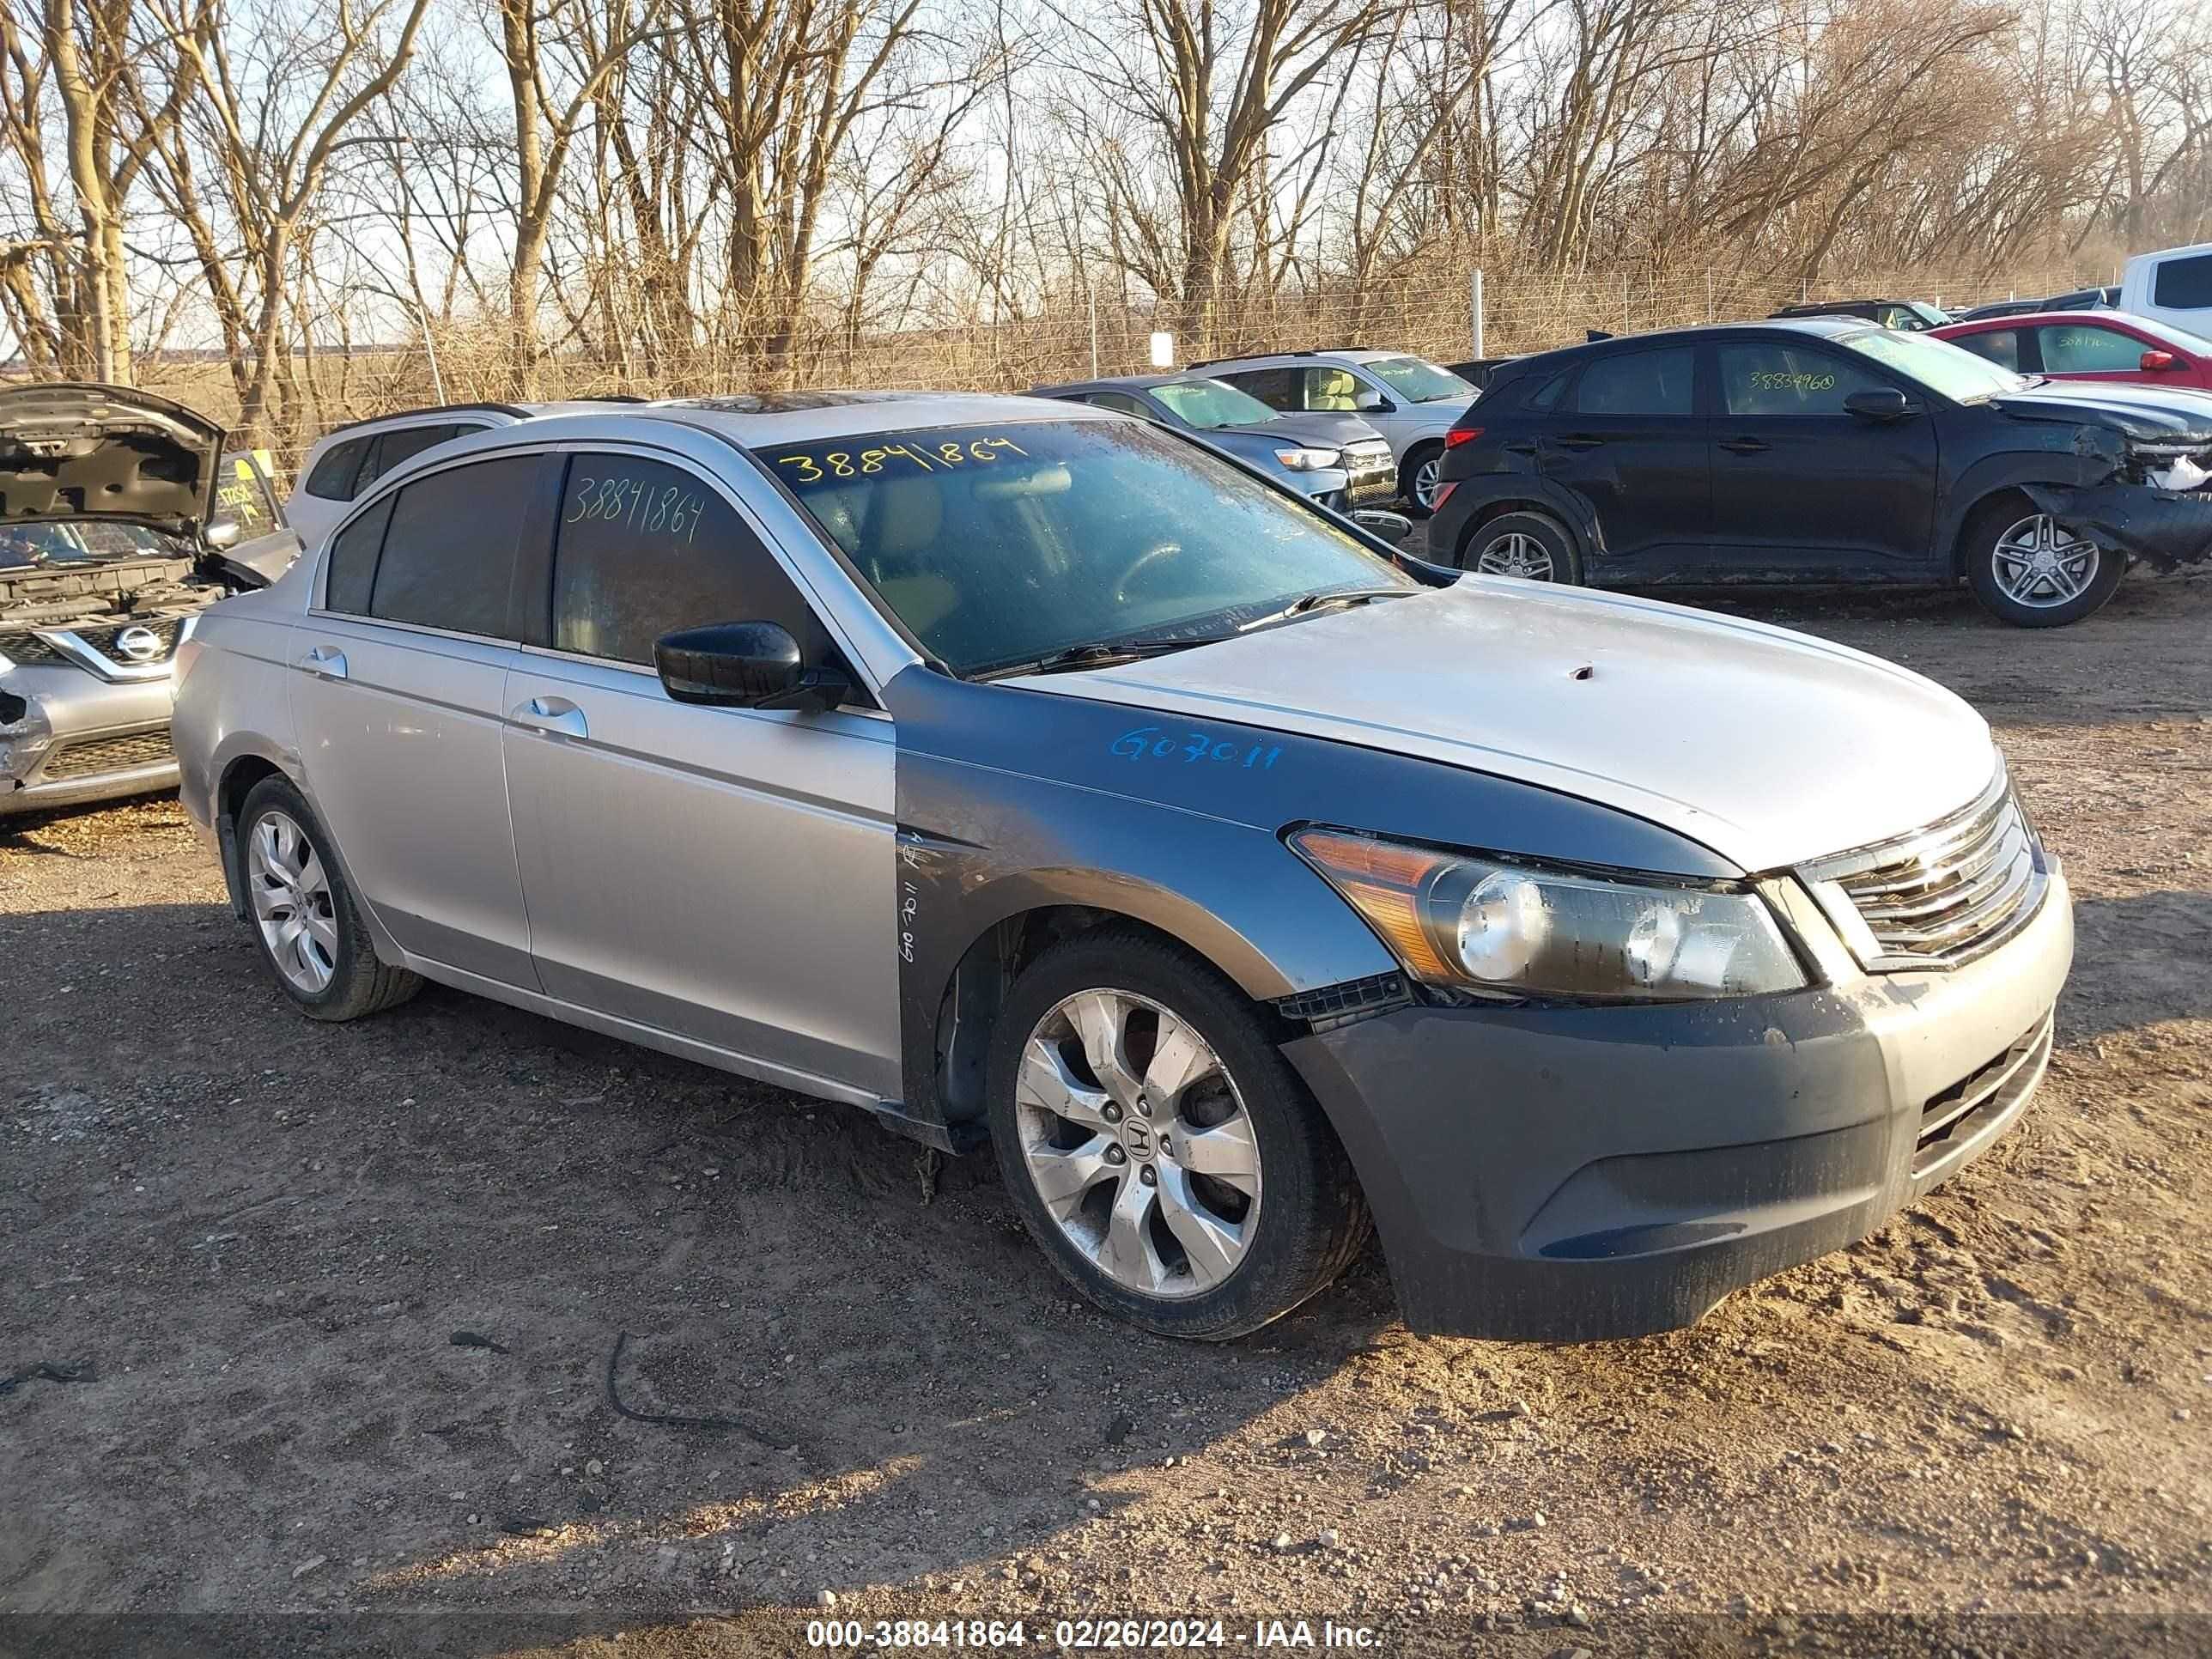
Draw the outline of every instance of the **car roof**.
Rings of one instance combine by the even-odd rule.
[[[1194,370],[1123,376],[1113,376],[1034,387],[1029,396],[1058,396],[1095,391],[1142,391],[1162,386],[1202,380],[1212,378]]]
[[[1879,325],[1857,318],[1825,314],[1817,316],[1768,319],[1707,324],[1580,342],[1504,361],[1499,364],[1492,385],[1523,379],[1526,374],[1628,345],[1639,349],[1656,343],[1693,343],[1707,338],[1733,335],[1797,335],[1836,340],[1881,330]]]
[[[331,428],[319,442],[350,434],[357,435],[370,428],[393,423],[429,422],[442,416],[489,416],[493,423],[537,418],[553,414],[594,410],[608,406],[643,404],[647,400],[633,394],[611,394],[600,398],[522,403],[483,401],[419,406],[361,418]]]
[[[1972,319],[1943,325],[1928,331],[1942,335],[1961,331],[1985,331],[1998,327],[2015,327],[2022,324],[2067,321],[2106,326],[2141,327],[2143,323],[2131,314],[2110,308],[2096,309],[2068,307],[2010,313],[2003,316]]]

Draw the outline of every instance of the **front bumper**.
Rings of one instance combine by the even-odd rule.
[[[2022,1114],[2049,1058],[2051,1013],[2072,959],[2070,895],[2056,873],[2036,920],[1996,952],[1949,972],[1880,975],[1780,996],[1650,1007],[1409,1007],[1294,1040],[1284,1048],[1332,1119],[1373,1207],[1407,1323],[1423,1333],[1558,1341],[1632,1337],[1692,1323],[1731,1291],[1855,1241],[1980,1154]]]
[[[179,777],[170,740],[171,684],[167,677],[118,683],[104,682],[74,667],[18,669],[0,678],[0,689],[22,702],[18,718],[0,725],[0,817],[94,803],[174,788]]]

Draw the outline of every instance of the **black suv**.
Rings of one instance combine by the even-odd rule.
[[[2122,385],[2047,382],[2009,372],[1942,342],[1847,320],[1831,319],[1720,325],[1614,339],[1509,362],[1449,434],[1430,556],[1483,572],[1613,586],[1792,581],[1945,584],[1965,577],[1993,614],[2022,626],[2057,626],[2090,614],[2108,599],[2131,554],[2168,564],[2212,551],[2212,500],[2197,492],[2212,459],[2212,395]]]
[[[1956,319],[1941,308],[1923,301],[1895,300],[1843,300],[1786,306],[1769,314],[1771,319],[1791,319],[1817,317],[1844,317],[1858,319],[1903,331],[1921,331],[1943,325]]]

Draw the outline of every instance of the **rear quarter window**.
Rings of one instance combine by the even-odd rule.
[[[2156,266],[2154,276],[2152,304],[2162,307],[2179,309],[2212,309],[2212,253],[2162,261]]]
[[[356,493],[355,481],[364,454],[374,438],[364,436],[334,444],[318,461],[301,486],[304,492],[321,499],[343,501],[352,500]]]

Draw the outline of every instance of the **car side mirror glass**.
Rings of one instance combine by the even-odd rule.
[[[210,521],[205,530],[204,538],[208,547],[216,551],[224,551],[237,545],[243,538],[243,526],[235,518],[219,516]]]
[[[2179,366],[2179,360],[2173,353],[2154,349],[2147,350],[2142,355],[2139,368],[2143,372],[2161,372],[2173,369]]]
[[[839,669],[806,665],[798,642],[787,629],[773,622],[749,621],[710,625],[672,632],[655,641],[654,663],[666,693],[674,701],[699,705],[757,708],[799,708],[819,711],[840,707],[850,694],[850,683]]]
[[[1850,392],[1844,400],[1844,408],[1851,415],[1871,421],[1892,421],[1902,418],[1914,412],[1914,407],[1903,391],[1895,387],[1876,387]]]
[[[1355,522],[1363,529],[1395,546],[1402,545],[1411,536],[1413,527],[1412,520],[1405,515],[1384,509],[1358,509],[1352,515]]]
[[[1363,393],[1355,402],[1356,413],[1389,413],[1396,411],[1397,404],[1386,396],[1373,393]]]

